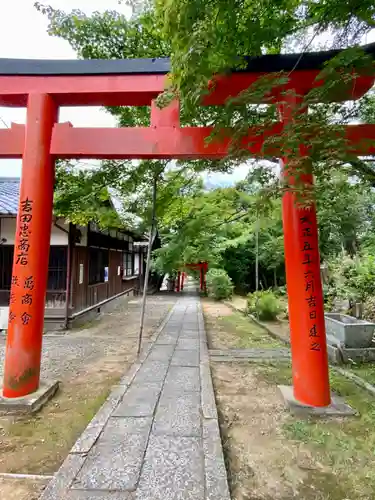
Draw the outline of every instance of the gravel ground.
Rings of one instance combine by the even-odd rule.
[[[103,313],[96,319],[80,329],[67,331],[63,334],[59,333],[45,335],[43,339],[42,372],[42,378],[63,380],[67,377],[80,375],[85,373],[86,367],[103,357],[111,356],[111,362],[115,362],[114,357],[119,357],[127,362],[132,362],[135,354],[141,306],[141,297],[124,297],[115,310],[110,313]],[[176,300],[175,295],[163,294],[147,297],[147,309],[145,319],[144,340],[148,338],[163,319]],[[5,350],[5,335],[0,338],[0,375],[2,378]],[[120,349],[126,342],[126,353]]]

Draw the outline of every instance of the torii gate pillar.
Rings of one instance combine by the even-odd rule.
[[[176,291],[179,292],[181,291],[181,271],[178,271],[177,276],[177,282]]]
[[[51,96],[44,94],[30,94],[28,99],[26,132],[23,159],[19,206],[18,210],[14,250],[13,272],[10,297],[9,320],[6,348],[3,389],[3,396],[7,398],[23,397],[38,390],[39,386],[45,301],[47,283],[53,202],[54,174],[54,161],[50,153],[50,147],[53,127],[57,119],[58,110]]]
[[[323,296],[320,272],[320,261],[316,211],[315,204],[311,204],[308,208],[299,206],[294,192],[290,190],[285,193],[282,201],[286,272],[291,335],[292,368],[294,392],[294,396],[298,403],[318,407],[324,407],[331,404],[324,312]],[[293,119],[299,99],[292,95],[286,97],[286,102],[280,109],[282,118],[285,125]],[[298,160],[284,159],[283,175],[288,177],[288,183],[293,184],[297,175],[301,175],[301,164]],[[313,185],[313,178],[311,173],[305,172],[302,176],[302,180],[308,185]]]

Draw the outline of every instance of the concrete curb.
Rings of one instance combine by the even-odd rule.
[[[205,472],[206,500],[231,500],[220,432],[215,396],[212,379],[206,333],[201,303],[199,300],[198,305],[198,320],[200,343],[200,367],[201,389],[201,404],[203,419],[203,427],[202,431],[205,468]]]

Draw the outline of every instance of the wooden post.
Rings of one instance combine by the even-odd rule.
[[[69,223],[68,240],[67,258],[66,285],[65,303],[64,322],[64,328],[68,330],[69,322],[69,313],[71,302],[72,277],[73,250],[75,242],[75,233],[76,235],[75,226],[71,223]]]
[[[26,132],[23,159],[19,206],[18,211],[16,229],[12,280],[10,298],[9,319],[5,358],[3,389],[3,396],[9,398],[21,397],[35,392],[39,387],[46,290],[47,282],[52,218],[54,179],[54,161],[50,154],[51,137],[54,124],[57,120],[57,106],[48,94],[30,94],[28,99]]]
[[[208,265],[206,261],[203,265],[203,290],[206,294],[207,290],[206,279],[206,274],[208,269]]]

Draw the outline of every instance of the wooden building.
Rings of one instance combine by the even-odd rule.
[[[104,308],[112,307],[118,298],[125,294],[132,295],[138,292],[145,266],[147,244],[134,244],[139,238],[132,231],[118,230],[100,230],[93,222],[84,227],[71,225],[63,219],[54,218],[51,230],[51,241],[45,315],[46,329],[65,328],[78,321],[85,321]],[[19,191],[19,179],[9,178],[0,178],[0,307],[7,308],[10,300],[10,291]]]

